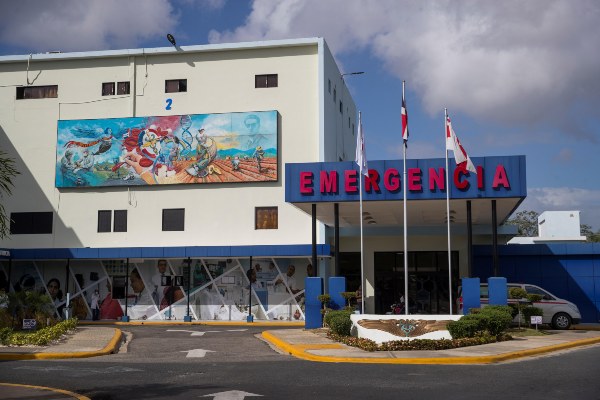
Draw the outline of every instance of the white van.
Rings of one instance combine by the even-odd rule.
[[[551,325],[555,329],[568,329],[573,324],[579,324],[581,319],[580,311],[576,305],[566,300],[558,298],[549,292],[535,285],[530,284],[508,283],[507,285],[508,291],[512,288],[522,288],[529,294],[537,294],[543,296],[539,302],[534,302],[533,306],[543,310],[542,323]],[[488,305],[488,284],[483,282],[480,286],[480,301],[482,306]],[[463,314],[462,288],[459,285],[457,305],[460,314]],[[508,299],[509,304],[517,302],[517,299]]]

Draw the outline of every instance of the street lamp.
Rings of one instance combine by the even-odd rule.
[[[349,75],[357,75],[364,74],[364,71],[357,71],[359,72],[355,72],[345,73],[341,74],[341,78],[343,82],[344,80],[344,78],[342,77]]]

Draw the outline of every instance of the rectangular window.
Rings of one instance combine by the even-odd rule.
[[[111,227],[112,211],[110,210],[99,210],[98,213],[98,225],[97,230],[99,233],[106,232],[111,232]]]
[[[30,99],[53,98],[58,98],[58,85],[51,85],[47,86],[38,86],[16,87],[16,99]]]
[[[127,232],[127,210],[114,210],[114,219],[113,232]]]
[[[130,82],[126,81],[127,82],[118,82],[117,85],[117,94],[120,95],[126,95],[130,94]]]
[[[102,84],[102,96],[110,96],[115,94],[115,83],[113,82],[105,82],[103,83]]]
[[[331,80],[328,80],[328,92],[331,93]]]
[[[264,75],[255,75],[255,88],[267,88],[278,87],[278,75],[276,74],[266,74]]]
[[[163,209],[162,222],[162,231],[184,231],[185,209]]]
[[[17,213],[11,213],[10,218],[10,233],[15,235],[20,234],[52,234],[53,216],[53,212],[19,212]]]
[[[175,80],[166,80],[165,83],[165,93],[187,92],[187,80],[185,79],[177,79]]]
[[[340,113],[344,114],[343,113],[343,103],[341,100],[339,104],[339,109]]]
[[[255,229],[278,229],[278,207],[255,207]]]

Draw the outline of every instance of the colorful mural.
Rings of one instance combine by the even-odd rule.
[[[276,110],[260,112],[141,117],[87,120],[58,120],[56,171],[56,188],[97,187],[101,186],[212,183],[278,181],[278,114]]]

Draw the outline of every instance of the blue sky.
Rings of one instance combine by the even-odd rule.
[[[520,208],[540,212],[548,210],[581,210],[581,222],[600,230],[600,179],[597,169],[600,139],[600,53],[596,50],[600,42],[600,3],[596,0],[506,0],[501,2],[456,0],[433,1],[369,0],[74,0],[0,0],[0,55],[24,54],[51,51],[76,51],[169,46],[165,35],[172,32],[179,45],[189,45],[320,36],[325,38],[343,72],[365,71],[362,75],[346,77],[346,81],[363,116],[368,159],[393,159],[401,157],[400,110],[402,80],[406,80],[410,133],[408,158],[444,157],[444,107],[448,108],[456,132],[470,156],[507,155],[527,155],[528,198]]]

